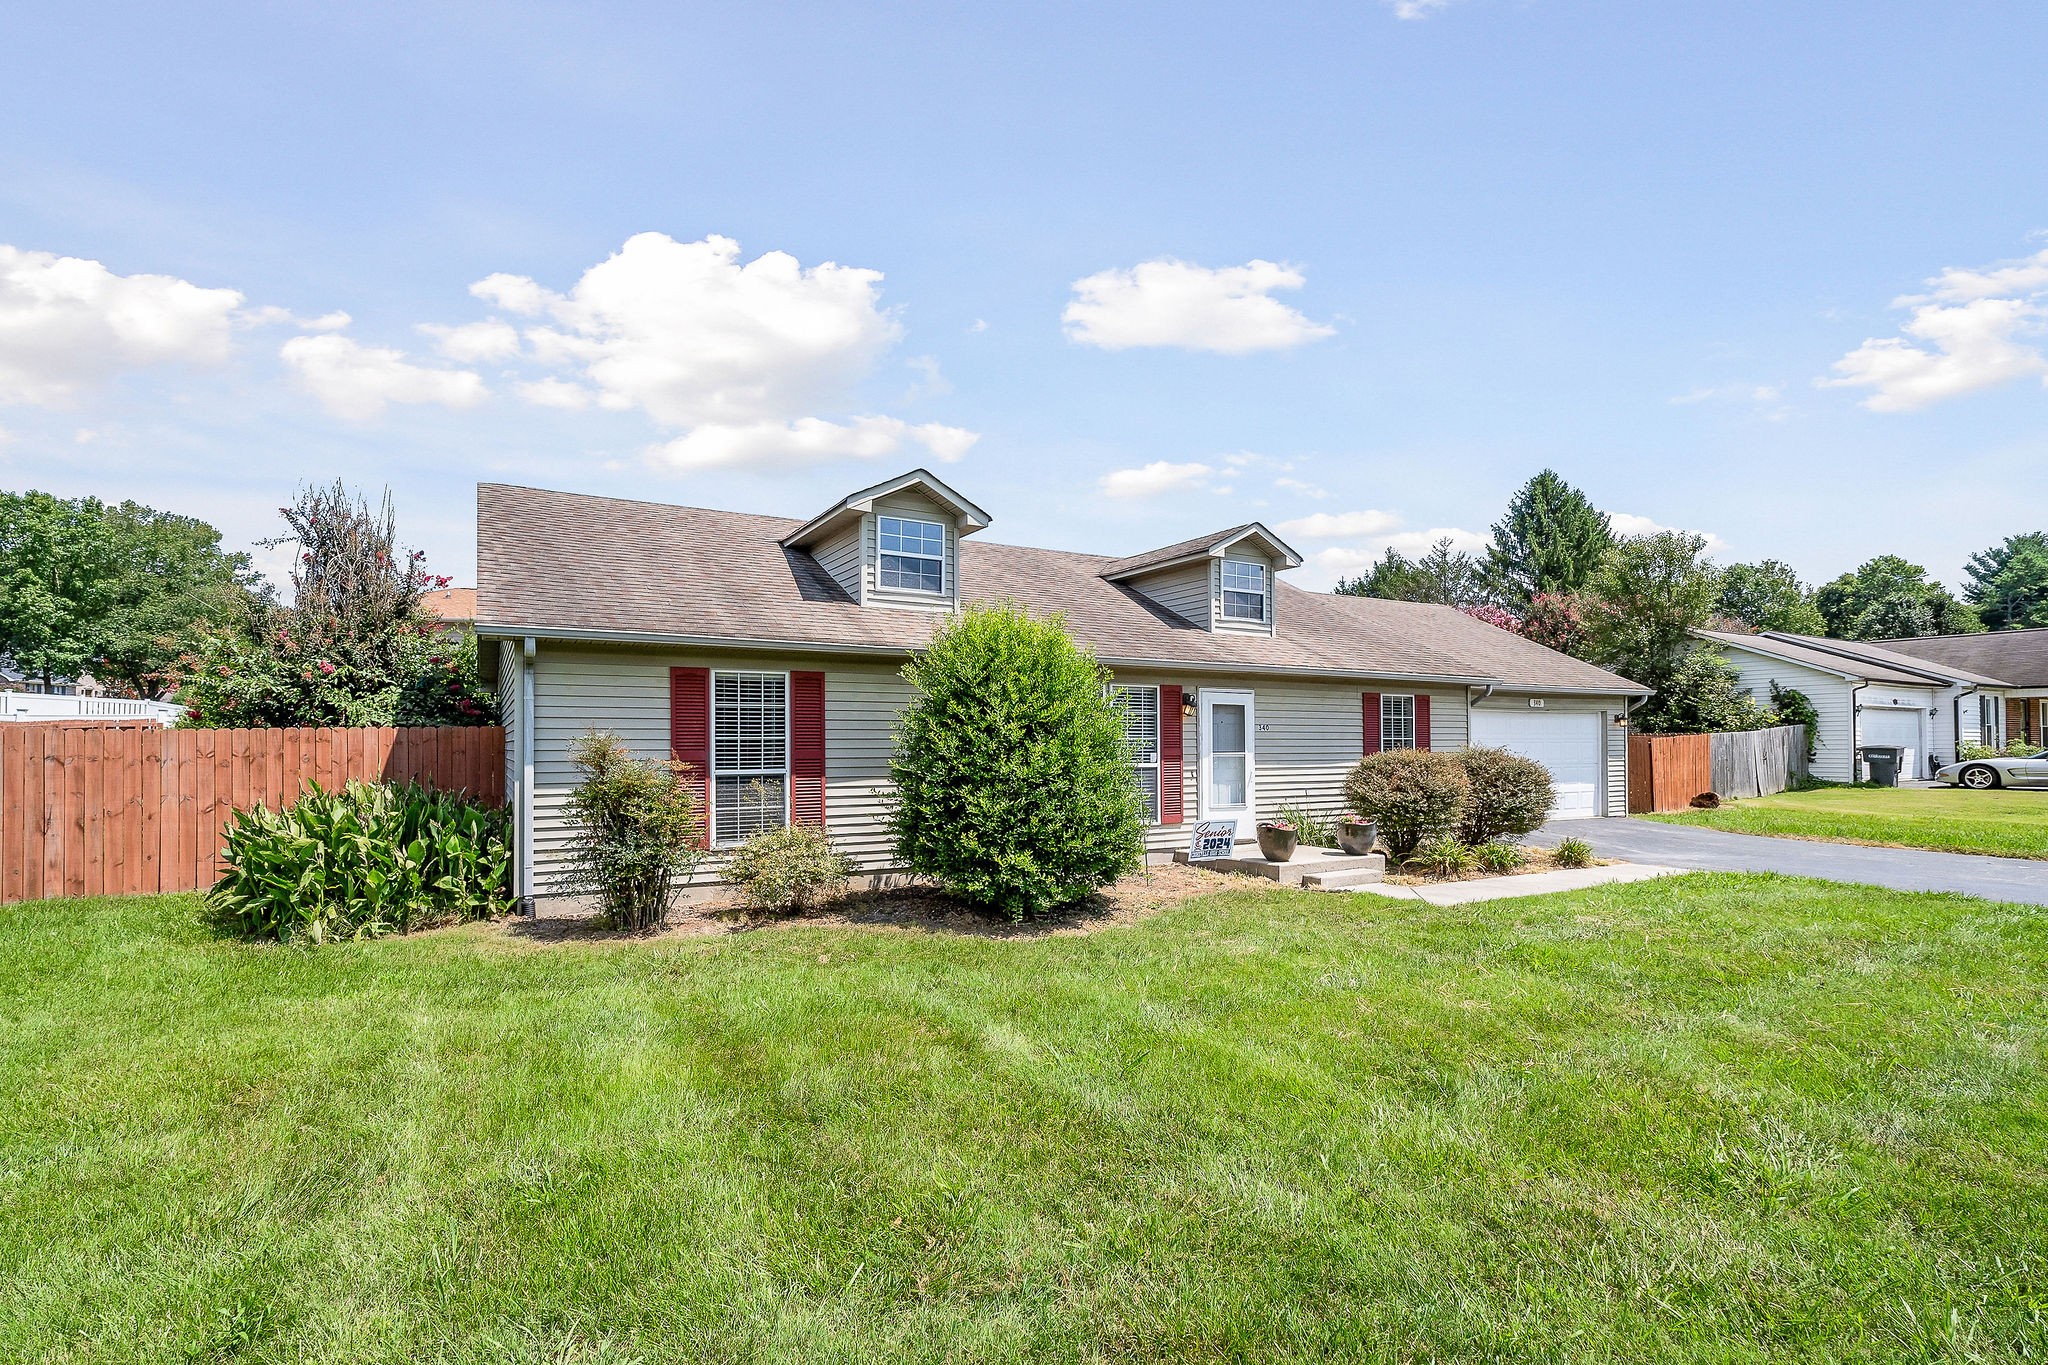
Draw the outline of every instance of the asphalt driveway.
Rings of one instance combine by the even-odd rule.
[[[1905,891],[1950,891],[2004,901],[2048,905],[2048,861],[1830,843],[1751,835],[1628,818],[1567,821],[1549,824],[1528,837],[1528,842],[1549,846],[1568,836],[1587,840],[1599,856],[1699,870],[1768,872],[1874,885]]]

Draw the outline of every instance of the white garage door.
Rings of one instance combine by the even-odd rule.
[[[1859,716],[1859,746],[1894,746],[1907,750],[1900,768],[1900,775],[1907,778],[1918,777],[1920,772],[1921,726],[1921,710],[1912,709],[1866,706]],[[1859,776],[1867,778],[1868,772],[1858,757]]]
[[[1550,773],[1557,798],[1549,817],[1556,820],[1596,817],[1599,813],[1602,723],[1597,713],[1531,711],[1481,710],[1470,712],[1472,745],[1505,749],[1541,763]]]

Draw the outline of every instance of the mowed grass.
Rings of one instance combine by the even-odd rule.
[[[1028,939],[789,926],[712,939],[531,947],[488,927],[316,950],[253,946],[212,936],[191,897],[0,906],[0,1356],[20,1361],[1753,1360],[2038,1359],[2048,1348],[2048,941],[2039,909],[1768,877],[1698,876],[1457,909],[1279,890],[1210,895],[1128,928]]]
[[[1736,802],[1711,811],[1691,811],[1643,817],[1678,824],[1699,825],[1733,832],[2048,860],[2048,791],[2006,789],[1978,792],[1947,788],[1837,787],[1795,792]]]

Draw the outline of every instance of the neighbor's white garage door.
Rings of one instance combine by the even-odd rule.
[[[1555,820],[1596,817],[1599,813],[1602,729],[1599,714],[1581,712],[1519,711],[1476,709],[1470,713],[1472,745],[1505,749],[1539,762],[1550,772],[1557,799],[1549,817]]]
[[[1921,730],[1922,712],[1917,708],[1896,708],[1871,705],[1864,707],[1859,717],[1859,746],[1893,746],[1906,750],[1898,774],[1903,778],[1914,778],[1920,776]],[[1857,761],[1858,776],[1867,778],[1868,774],[1859,754]]]

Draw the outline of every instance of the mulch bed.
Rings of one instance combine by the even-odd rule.
[[[1090,933],[1104,928],[1135,923],[1184,900],[1253,883],[1269,889],[1271,883],[1171,863],[1123,879],[1054,916],[1018,923],[968,904],[930,885],[914,882],[882,889],[851,892],[806,914],[764,915],[729,897],[678,907],[657,933],[637,934],[603,928],[590,913],[550,913],[533,920],[516,918],[502,922],[502,933],[519,939],[543,943],[625,941],[741,933],[782,926],[824,926],[923,931],[1008,939],[1026,939]]]

